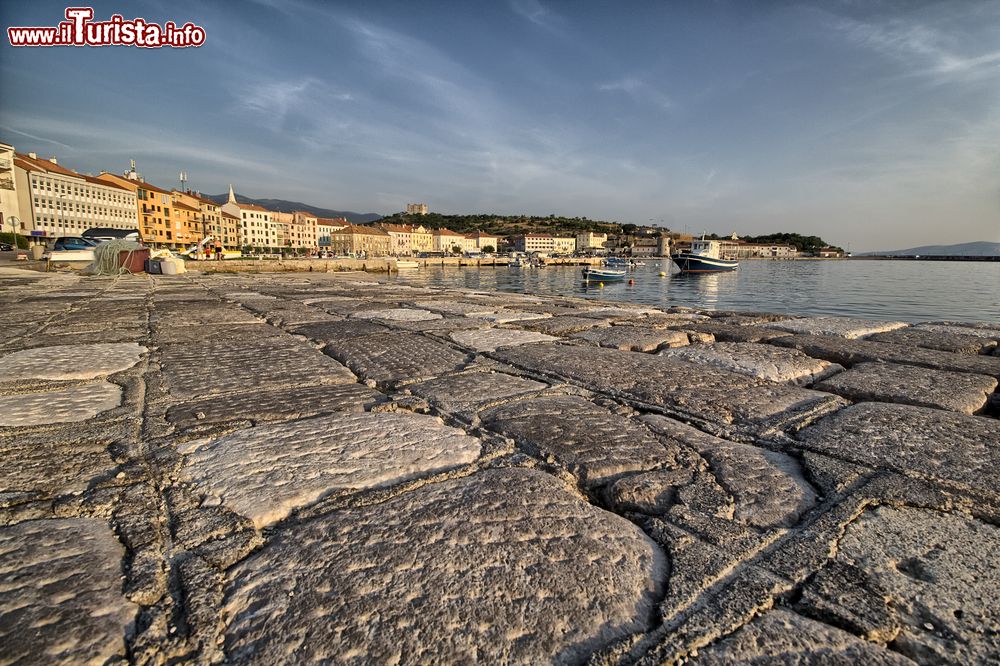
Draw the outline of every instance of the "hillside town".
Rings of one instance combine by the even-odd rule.
[[[366,224],[354,224],[344,217],[326,218],[302,210],[278,211],[239,199],[230,185],[228,199],[222,203],[193,190],[159,187],[145,180],[133,161],[122,175],[103,170],[98,175],[82,174],[60,163],[56,155],[45,159],[34,152],[18,153],[11,144],[0,144],[0,194],[0,233],[7,232],[27,240],[29,245],[51,244],[55,239],[80,236],[90,228],[136,231],[139,239],[151,247],[168,249],[196,258],[208,255],[217,247],[232,255],[404,257],[431,256],[469,256],[507,252],[553,256],[598,256],[663,257],[689,246],[694,236],[654,226],[620,225],[610,232],[492,234],[481,229],[464,232],[419,223],[430,212],[426,203],[408,203],[403,214]],[[722,241],[725,252],[739,258],[796,259],[801,253],[793,244],[757,243],[739,239],[735,233]],[[825,247],[812,255],[823,257],[841,257],[839,248]]]

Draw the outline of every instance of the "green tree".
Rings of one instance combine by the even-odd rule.
[[[495,252],[496,251],[494,247],[489,245],[482,247],[482,252],[485,254],[491,254]]]

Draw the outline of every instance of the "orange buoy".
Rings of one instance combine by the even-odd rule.
[[[634,285],[634,280],[632,279],[631,278],[628,282],[629,285]]]

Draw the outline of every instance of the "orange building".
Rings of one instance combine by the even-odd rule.
[[[173,248],[183,247],[187,240],[187,233],[182,220],[172,208],[173,202],[170,192],[142,181],[140,176],[135,172],[134,168],[125,175],[120,176],[103,171],[96,179],[118,185],[136,193],[140,234],[145,242],[152,245],[161,245]]]

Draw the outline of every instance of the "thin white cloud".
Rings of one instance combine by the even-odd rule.
[[[19,135],[32,140],[55,145],[68,149],[73,150],[73,147],[62,142],[53,139],[22,131],[6,125],[0,126],[0,130],[13,134]]]
[[[546,7],[538,0],[509,0],[509,5],[513,12],[536,26],[549,30],[555,30],[563,23],[562,19],[556,14]]]
[[[603,92],[620,92],[627,95],[637,102],[642,103],[651,103],[663,109],[670,109],[675,105],[669,96],[637,77],[627,76],[620,80],[599,84],[597,90]]]

